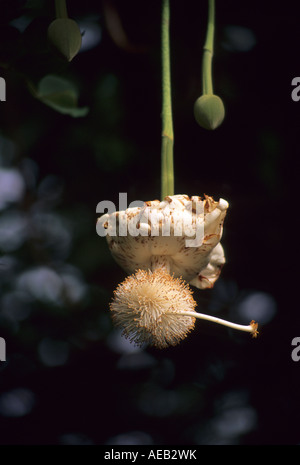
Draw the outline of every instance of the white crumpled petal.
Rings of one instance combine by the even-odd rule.
[[[212,250],[208,258],[208,262],[205,268],[204,268],[188,283],[200,289],[211,288],[214,284],[218,278],[221,272],[222,267],[225,262],[225,258],[224,251],[222,246],[219,242]]]
[[[203,289],[212,287],[217,279],[225,262],[224,252],[220,242],[223,229],[223,224],[229,203],[221,198],[218,202],[207,196],[203,199],[196,196],[190,198],[186,195],[175,195],[167,197],[162,201],[157,200],[145,202],[144,207],[129,208],[126,210],[103,215],[98,220],[99,224],[107,230],[106,238],[112,254],[117,263],[130,275],[138,270],[154,270],[163,264],[174,277],[180,277],[197,288]],[[197,230],[202,231],[201,241],[197,241],[197,246],[186,246],[197,238],[196,234]],[[168,236],[163,235],[166,231],[170,231]]]

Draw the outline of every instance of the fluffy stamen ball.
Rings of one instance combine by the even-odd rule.
[[[162,269],[152,271],[139,270],[134,274],[126,278],[117,288],[114,293],[114,298],[110,306],[114,323],[123,329],[123,334],[138,345],[145,343],[161,348],[177,345],[193,329],[196,319],[189,315],[185,315],[181,312],[195,312],[196,303],[189,287],[181,278],[174,278]]]

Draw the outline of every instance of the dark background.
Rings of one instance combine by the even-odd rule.
[[[261,324],[259,339],[205,322],[198,322],[194,331],[179,346],[165,350],[132,347],[112,326],[108,309],[114,288],[126,277],[110,256],[105,239],[96,235],[96,206],[102,199],[118,203],[119,192],[128,192],[128,201],[159,199],[161,127],[160,1],[104,1],[68,2],[69,15],[81,25],[84,48],[68,65],[49,51],[46,39],[48,25],[54,18],[54,1],[1,1],[0,74],[6,80],[6,102],[0,102],[0,336],[6,338],[7,362],[0,362],[0,444],[170,444],[174,445],[221,444],[300,444],[300,364],[291,359],[293,337],[300,337],[299,316],[298,227],[298,186],[300,103],[291,100],[291,80],[300,74],[300,3],[216,1],[216,31],[213,69],[215,93],[222,97],[227,111],[223,126],[209,133],[195,123],[192,104],[201,93],[201,60],[206,28],[207,8],[206,1],[171,1],[172,91],[175,140],[174,148],[176,193],[222,197],[230,202],[222,243],[228,260],[213,290],[195,292],[199,310],[246,324],[253,318]],[[33,96],[27,87],[50,73],[75,83],[79,93],[78,107],[89,107],[87,116],[76,118],[54,110]]]

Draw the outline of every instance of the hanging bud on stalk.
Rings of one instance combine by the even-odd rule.
[[[66,2],[66,0],[55,0],[56,19],[52,22],[48,28],[48,40],[50,47],[54,49],[55,52],[65,60],[69,62],[77,55],[81,47],[82,37],[78,24],[73,20],[68,17]]]
[[[77,23],[73,20],[69,18],[58,18],[53,21],[48,28],[48,41],[51,47],[63,58],[69,62],[77,55],[81,47],[82,39],[80,29]]]
[[[225,110],[223,102],[219,96],[215,95],[203,95],[197,99],[194,105],[194,115],[196,120],[199,125],[205,129],[213,130],[220,126],[224,119],[225,115]]]
[[[203,93],[196,101],[194,105],[194,116],[198,124],[205,129],[209,130],[213,130],[222,124],[225,116],[225,111],[223,102],[219,96],[215,95],[213,90],[212,67],[213,50],[215,13],[215,0],[208,0],[208,22],[206,40],[204,46],[202,69]]]

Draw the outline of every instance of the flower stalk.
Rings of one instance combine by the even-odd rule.
[[[163,0],[162,5],[162,22],[161,29],[162,41],[161,45],[162,53],[162,136],[161,159],[161,195],[162,201],[166,196],[174,195],[174,173],[173,150],[174,139],[172,113],[171,92],[170,52],[169,23],[170,25],[170,11],[169,0]]]
[[[67,8],[66,4],[66,0],[55,0],[55,5],[56,17],[59,18],[68,18]]]
[[[209,0],[208,5],[208,22],[206,38],[205,43],[203,49],[204,49],[202,67],[203,89],[203,95],[213,95],[212,67],[213,49],[214,36],[215,24],[215,0]]]

